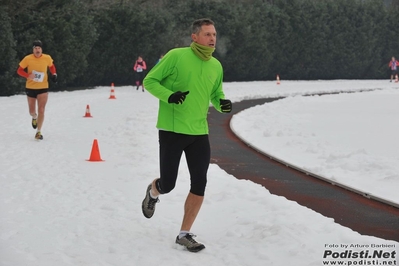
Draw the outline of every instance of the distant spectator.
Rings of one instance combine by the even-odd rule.
[[[143,93],[144,91],[143,80],[145,76],[145,71],[147,68],[146,63],[143,59],[142,56],[138,56],[138,59],[136,60],[133,68],[135,72],[135,74],[136,90],[139,90],[140,85],[142,88]]]
[[[392,82],[392,81],[394,77],[394,76],[398,75],[398,71],[399,63],[395,58],[396,57],[392,57],[392,59],[389,63],[389,66],[391,70],[391,77],[390,82]]]
[[[159,58],[156,63],[157,64],[161,61],[164,56],[164,54],[161,54]]]

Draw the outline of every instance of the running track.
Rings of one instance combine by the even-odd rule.
[[[395,207],[376,201],[308,175],[277,162],[249,147],[237,138],[229,127],[230,119],[235,113],[253,106],[276,100],[277,99],[258,99],[233,103],[233,111],[229,114],[221,114],[211,107],[208,119],[210,130],[210,139],[212,150],[211,163],[217,164],[228,173],[239,179],[246,179],[262,185],[273,194],[285,197],[311,209],[327,217],[333,218],[336,223],[349,228],[363,235],[375,236],[383,239],[399,241],[399,209]]]

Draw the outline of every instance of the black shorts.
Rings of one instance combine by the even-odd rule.
[[[192,193],[199,196],[203,196],[204,194],[207,181],[207,173],[210,161],[210,145],[208,135],[189,135],[159,130],[160,164],[160,173],[159,186],[162,194],[169,193],[175,186],[177,178],[180,161],[183,151],[184,151],[190,175],[191,184],[190,191]]]
[[[138,81],[140,85],[142,84],[145,76],[144,70],[143,72],[135,72],[135,79],[136,77],[135,81]]]
[[[49,92],[48,91],[48,89],[30,89],[26,88],[26,95],[29,97],[33,98],[37,98],[37,95],[45,93]]]

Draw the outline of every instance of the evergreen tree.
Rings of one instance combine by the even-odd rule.
[[[381,72],[385,74],[385,75],[389,75],[389,70],[387,67],[387,65],[392,56],[399,58],[399,43],[398,41],[399,29],[398,25],[399,21],[398,11],[399,9],[399,5],[392,8],[387,11],[386,23],[384,29],[382,29],[383,33],[382,41],[384,49],[383,52],[383,62],[381,68]]]
[[[68,84],[72,84],[75,79],[80,76],[88,66],[87,55],[96,39],[96,30],[92,22],[92,18],[79,0],[31,1],[31,5],[23,12],[14,14],[12,18],[12,27],[17,45],[16,47],[18,60],[22,60],[23,57],[32,52],[32,41],[38,39],[43,42],[43,53],[50,54],[52,57],[56,66],[58,75],[58,89],[65,88]]]
[[[15,42],[13,36],[11,24],[11,20],[7,13],[4,9],[0,9],[0,30],[2,38],[0,40],[0,52],[4,58],[0,62],[0,96],[8,96],[18,94],[22,91],[23,87],[23,83],[22,79],[18,79],[16,72],[18,65],[16,55],[15,46]]]
[[[109,9],[100,10],[96,15],[95,22],[99,34],[98,39],[89,55],[89,61],[96,71],[88,71],[85,76],[81,81],[83,84],[98,85],[104,85],[113,83],[120,85],[126,85],[133,84],[133,66],[135,61],[140,54],[147,63],[149,67],[153,66],[161,53],[165,53],[171,47],[174,40],[171,34],[172,28],[169,22],[170,18],[167,13],[160,10],[153,10],[130,5],[126,6],[114,5]]]
[[[398,0],[195,0],[191,1],[181,0],[43,0],[0,0],[0,30],[2,37],[0,45],[4,58],[0,63],[0,96],[17,94],[23,91],[25,81],[16,74],[19,61],[32,51],[32,41],[39,38],[44,43],[43,52],[52,55],[60,79],[56,87],[51,83],[51,90],[72,87],[107,85],[113,82],[117,85],[133,84],[133,65],[138,55],[142,55],[150,70],[160,55],[175,47],[187,46],[191,43],[190,26],[194,19],[208,17],[215,21],[218,35],[215,56],[224,65],[224,81],[274,80],[278,73],[282,79],[366,79],[385,78],[389,75],[388,62],[392,56],[399,57],[399,45],[397,39],[399,32]]]

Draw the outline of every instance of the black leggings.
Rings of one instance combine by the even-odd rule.
[[[199,196],[204,196],[205,189],[207,181],[207,173],[210,161],[210,145],[208,135],[189,135],[159,130],[160,159],[160,177],[157,188],[161,194],[169,193],[170,191],[174,189],[176,183],[180,161],[183,151],[184,151],[188,167],[190,173],[191,185],[190,192]]]
[[[138,86],[143,84],[143,80],[145,76],[145,73],[143,72],[136,72],[136,78],[135,82],[136,80],[136,85]]]

